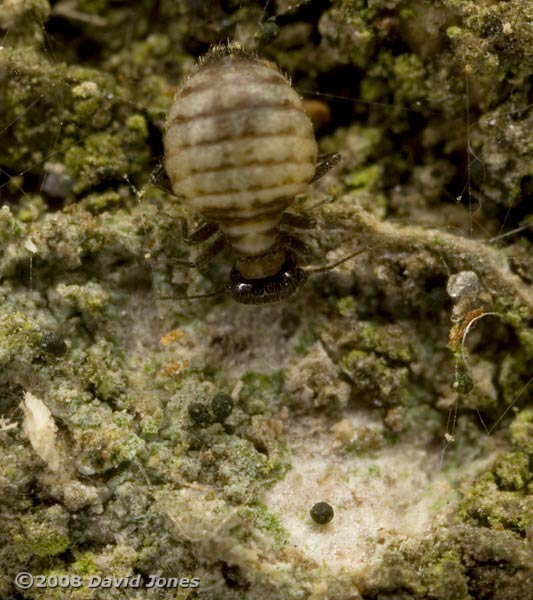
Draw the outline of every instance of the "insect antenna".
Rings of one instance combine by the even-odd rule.
[[[306,274],[312,274],[329,271],[335,268],[353,258],[377,247],[380,245],[375,245],[373,246],[369,246],[358,250],[352,253],[333,263],[326,265],[322,267],[308,268],[304,269]]]

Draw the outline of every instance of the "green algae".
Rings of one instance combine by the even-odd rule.
[[[533,453],[533,440],[532,436],[533,430],[533,410],[526,408],[518,413],[517,417],[513,421],[510,426],[510,431],[513,441],[516,446],[529,454]]]
[[[69,514],[63,507],[56,505],[40,511],[33,515],[23,518],[21,522],[25,542],[29,551],[40,557],[48,557],[60,554],[66,551],[70,543],[68,531],[68,526]]]
[[[531,278],[527,264],[527,229],[491,244],[484,240],[527,224],[531,187],[530,34],[531,7],[517,0],[504,3],[338,0],[327,7],[305,2],[256,37],[260,19],[284,10],[282,3],[217,3],[209,14],[194,2],[145,2],[134,9],[114,2],[58,2],[11,0],[0,7],[0,27],[5,35],[0,54],[1,147],[0,276],[1,511],[9,526],[2,538],[0,596],[13,596],[15,572],[117,576],[138,572],[201,577],[200,598],[396,598],[449,600],[488,597],[504,600],[529,599],[531,573],[532,490],[531,339]],[[185,271],[170,261],[188,256],[178,234],[177,216],[192,216],[162,190],[147,184],[160,157],[163,124],[176,84],[210,44],[230,37],[254,45],[279,62],[302,91],[321,92],[333,115],[319,135],[322,152],[340,151],[345,164],[316,184],[316,194],[337,197],[316,210],[319,223],[306,237],[319,261],[331,263],[359,247],[371,247],[367,255],[315,278],[286,307],[253,307],[253,313],[219,298],[188,302],[162,297],[219,290],[226,282],[230,255],[223,256],[200,273]],[[262,499],[264,490],[283,480],[295,459],[287,448],[296,420],[314,419],[328,428],[364,412],[380,423],[361,427],[336,452],[362,460],[419,433],[429,457],[445,432],[456,439],[444,452],[444,468],[462,494],[448,525],[430,530],[416,548],[393,547],[364,573],[336,573],[334,561],[321,567],[291,547],[293,533]],[[69,455],[60,474],[50,474],[23,435],[18,407],[26,390],[40,397],[51,410]],[[226,419],[197,428],[189,415],[195,402],[208,407],[218,392],[231,393],[235,407]],[[479,295],[460,306],[444,294],[448,275],[474,269],[482,283]],[[476,325],[462,348],[462,338],[447,339],[452,325],[466,326],[475,310],[499,314]],[[65,342],[66,352],[49,352],[42,336],[53,334]],[[107,598],[105,590],[69,590],[72,599]],[[455,431],[446,431],[447,411],[459,402]],[[60,590],[34,590],[27,597],[60,598]],[[476,410],[495,432],[487,443]],[[367,472],[378,483],[385,475],[377,462]],[[182,336],[165,345],[164,335],[179,327]],[[164,590],[159,597],[186,597],[186,591]],[[322,444],[311,428],[307,445]],[[468,466],[486,458],[472,475]]]

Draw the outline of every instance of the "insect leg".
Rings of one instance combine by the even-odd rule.
[[[294,236],[288,235],[284,235],[281,241],[282,247],[288,250],[290,250],[304,257],[308,257],[313,255],[313,252],[310,246],[298,238]]]
[[[342,156],[338,153],[334,152],[329,154],[319,156],[314,176],[309,183],[313,183],[319,179],[323,176],[337,164],[338,164]]]
[[[226,239],[223,235],[216,238],[212,244],[208,248],[192,261],[182,261],[178,259],[172,259],[172,262],[190,268],[200,268],[208,263],[223,250],[226,244]]]
[[[316,219],[312,217],[305,215],[299,215],[292,213],[285,212],[282,216],[281,225],[285,225],[301,229],[312,229],[316,227],[317,223]]]
[[[171,182],[167,174],[164,166],[162,161],[159,161],[155,168],[153,170],[150,175],[150,182],[151,184],[174,197],[179,198],[173,191]]]
[[[208,239],[218,231],[218,225],[213,222],[209,222],[205,223],[189,235],[187,220],[181,216],[180,220],[183,239],[187,245],[196,245]]]

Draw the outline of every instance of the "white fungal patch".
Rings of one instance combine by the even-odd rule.
[[[56,433],[57,429],[52,414],[44,402],[29,392],[25,392],[23,401],[21,407],[24,413],[23,429],[30,442],[32,447],[38,456],[47,463],[48,468],[52,471],[57,472],[60,465],[60,453]]]
[[[363,574],[378,565],[387,548],[414,547],[446,523],[455,506],[457,496],[449,473],[444,473],[439,466],[439,451],[429,451],[425,445],[414,439],[370,451],[348,452],[342,448],[346,444],[336,427],[327,429],[319,419],[303,418],[291,423],[289,453],[292,468],[282,480],[266,493],[263,500],[289,534],[289,543],[292,549],[299,552],[304,560],[310,560],[331,570]],[[312,521],[309,512],[314,504],[323,501],[331,505],[335,512],[331,522],[325,525],[318,525]],[[350,429],[357,435],[357,430],[379,429],[380,423],[361,413],[350,415]]]

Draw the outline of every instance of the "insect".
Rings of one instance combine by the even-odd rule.
[[[276,65],[233,44],[214,46],[200,62],[196,72],[182,84],[167,117],[164,141],[164,165],[175,195],[183,199],[188,206],[200,213],[207,222],[189,236],[186,220],[181,221],[184,240],[190,245],[202,242],[217,234],[211,246],[188,266],[196,267],[207,263],[227,245],[231,246],[235,259],[226,292],[239,302],[246,304],[261,304],[283,300],[293,295],[306,281],[310,271],[325,270],[300,267],[300,256],[306,252],[306,244],[282,231],[282,225],[312,227],[312,220],[286,212],[296,196],[305,192],[309,184],[317,180],[340,160],[336,153],[317,158],[317,146],[311,121],[304,110],[302,100]]]

